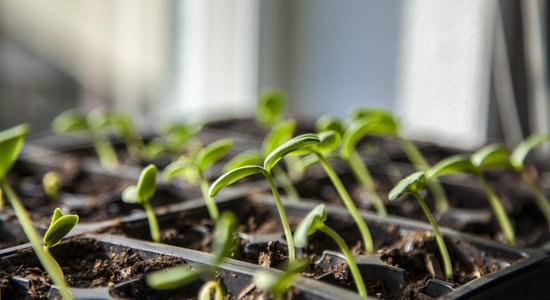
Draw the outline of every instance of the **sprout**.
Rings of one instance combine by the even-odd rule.
[[[507,241],[511,245],[515,245],[516,241],[515,234],[510,220],[502,204],[500,199],[493,189],[487,181],[482,171],[488,168],[511,168],[508,151],[503,145],[493,144],[480,149],[469,157],[457,155],[449,157],[439,162],[430,169],[427,173],[428,178],[434,178],[454,173],[468,173],[476,175],[488,197],[489,203],[495,214],[500,227]]]
[[[224,167],[224,172],[247,165],[257,164],[261,164],[264,159],[274,150],[280,145],[292,138],[292,135],[296,127],[296,122],[293,120],[285,120],[274,126],[266,136],[263,142],[262,151],[248,151],[238,154],[229,161],[228,161]],[[294,186],[291,180],[284,170],[280,166],[276,166],[273,170],[273,174],[276,181],[281,184],[282,187],[287,198],[295,201],[299,199],[299,195]],[[291,157],[287,155],[286,159],[287,167],[295,163],[294,161],[287,160]]]
[[[231,211],[225,211],[220,216],[216,224],[215,235],[213,245],[213,251],[214,257],[210,264],[211,268],[202,272],[210,273],[215,271],[223,262],[227,257],[231,256],[237,245],[237,236],[238,224],[236,216]],[[177,288],[193,282],[199,278],[200,272],[191,268],[186,265],[180,265],[163,270],[153,272],[147,275],[146,280],[147,284],[154,289],[165,290]],[[209,299],[210,290],[215,289],[215,300],[224,295],[220,286],[216,281],[208,281],[201,289],[199,293],[199,299]]]
[[[286,96],[281,90],[273,89],[266,89],[261,92],[257,105],[256,117],[258,122],[263,125],[271,127],[278,123],[279,121],[283,119],[284,112],[286,105]]]
[[[223,300],[223,291],[219,282],[215,281],[209,281],[203,285],[199,291],[199,293],[197,299],[200,300],[210,300],[210,296],[213,290],[214,294],[214,300]]]
[[[59,273],[63,275],[62,269],[57,262],[50,252],[50,248],[51,248],[59,244],[64,237],[75,227],[79,219],[78,215],[65,215],[61,212],[60,208],[56,208],[53,214],[50,225],[45,234],[43,241],[43,248],[45,252],[49,257],[53,265],[57,268]]]
[[[175,159],[186,149],[189,154],[194,156],[202,146],[201,142],[198,140],[197,135],[203,126],[198,125],[175,123],[171,123],[159,129],[159,133],[160,137],[155,138],[150,141],[143,147],[142,156],[148,159],[153,159],[165,154],[169,155]]]
[[[308,267],[309,263],[307,259],[303,258],[299,258],[293,262],[288,263],[284,271],[277,274],[273,272],[265,270],[260,270],[255,273],[253,279],[255,284],[258,289],[271,292],[275,300],[276,299],[284,299],[284,294],[289,288],[293,282],[299,275],[303,271]]]
[[[8,173],[12,167],[21,150],[25,138],[29,130],[28,125],[20,125],[10,129],[0,132],[0,188],[4,193],[31,244],[34,251],[40,262],[50,276],[55,285],[59,288],[61,295],[64,299],[72,299],[74,298],[70,292],[62,274],[44,249],[42,243],[42,239],[39,235],[34,227],[32,222],[26,209],[19,198],[8,183],[6,179]]]
[[[168,165],[163,172],[163,177],[169,180],[170,179],[176,176],[184,176],[189,182],[199,181],[201,192],[209,213],[211,219],[215,221],[219,218],[219,210],[213,198],[208,194],[209,182],[205,175],[206,170],[225,155],[229,151],[233,144],[232,139],[223,139],[210,144],[199,151],[191,160],[185,157],[183,157],[179,160]]]
[[[340,248],[347,261],[360,296],[367,297],[367,291],[362,276],[351,251],[341,236],[335,231],[327,225],[325,223],[327,216],[326,210],[324,204],[320,204],[313,209],[302,221],[298,226],[294,234],[294,237],[297,247],[305,247],[308,242],[309,236],[318,231],[320,231],[326,234],[335,241]]]
[[[429,208],[420,194],[426,187],[427,180],[426,175],[422,172],[416,172],[401,180],[389,193],[389,200],[394,201],[406,193],[411,193],[419,203],[424,213],[433,229],[438,247],[443,261],[445,276],[448,281],[452,279],[453,272],[450,257],[445,243],[438,226]]]
[[[372,238],[369,229],[351,197],[344,186],[344,185],[336,173],[327,160],[326,153],[330,153],[340,145],[340,135],[333,131],[326,131],[317,135],[319,142],[305,149],[305,153],[313,153],[321,164],[343,201],[346,207],[352,216],[357,225],[360,232],[366,253],[372,253],[374,249]]]
[[[43,177],[42,181],[43,189],[45,194],[49,199],[53,199],[57,198],[60,189],[62,184],[62,182],[60,174],[54,171],[51,171],[46,173]]]
[[[530,189],[534,196],[535,203],[540,209],[547,221],[549,230],[550,230],[550,203],[547,197],[541,190],[536,181],[535,175],[532,175],[526,168],[524,162],[526,156],[532,149],[546,142],[550,141],[550,134],[533,134],[527,138],[515,148],[510,157],[510,162],[514,170],[519,174]]]
[[[127,203],[144,205],[143,206],[146,212],[149,224],[151,236],[153,241],[159,243],[160,241],[160,233],[158,221],[153,208],[150,203],[150,200],[154,195],[156,188],[156,177],[157,169],[155,165],[151,164],[142,171],[137,184],[127,187],[122,194],[122,200]]]
[[[126,146],[128,152],[130,156],[134,159],[139,160],[143,147],[143,141],[134,124],[129,116],[123,113],[119,112],[113,112],[109,114],[110,122],[117,133],[123,140]]]
[[[210,197],[214,197],[221,189],[237,181],[250,175],[261,173],[269,183],[282,224],[286,239],[288,248],[289,260],[294,262],[295,258],[295,253],[294,244],[291,231],[281,199],[275,183],[273,179],[272,170],[281,159],[287,155],[298,152],[312,146],[320,143],[319,138],[313,134],[305,134],[296,137],[286,142],[275,149],[264,159],[263,166],[255,165],[248,165],[233,169],[220,176],[210,187],[209,192]]]
[[[110,121],[107,115],[99,112],[91,113],[86,117],[80,112],[73,110],[68,110],[57,116],[53,121],[52,126],[54,131],[58,133],[83,132],[87,132],[92,135],[94,147],[101,164],[105,168],[112,168],[118,164],[117,156],[115,151],[104,131],[105,128],[108,127]]]
[[[360,183],[370,196],[373,202],[373,204],[379,216],[386,216],[387,212],[383,202],[377,193],[374,181],[370,173],[361,158],[358,152],[354,149],[352,144],[350,150],[348,145],[342,144],[341,150],[339,152],[339,157],[346,161],[356,179]],[[346,131],[344,124],[340,121],[323,115],[317,122],[317,130],[320,132],[332,130],[343,136],[342,141],[345,142],[350,140],[349,136],[353,131],[355,123]],[[343,155],[345,151],[347,155]]]
[[[348,135],[344,137],[343,143],[342,154],[345,157],[349,157],[355,146],[365,134],[379,135],[392,137],[398,139],[401,147],[409,159],[415,166],[418,171],[425,171],[430,168],[429,164],[417,148],[414,143],[402,136],[398,123],[394,116],[390,112],[383,109],[357,109],[353,111],[353,116],[356,121],[352,126],[353,128]],[[436,209],[439,212],[445,212],[449,206],[447,198],[441,184],[435,178],[430,180],[426,183],[434,196]]]

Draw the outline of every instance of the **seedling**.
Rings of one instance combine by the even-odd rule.
[[[529,172],[524,163],[525,158],[530,151],[541,144],[550,141],[550,134],[533,134],[520,143],[513,151],[510,157],[510,162],[514,170],[519,174],[530,189],[534,196],[535,202],[543,214],[547,221],[549,230],[550,230],[550,203],[547,197],[541,190],[536,181],[536,174],[532,174],[535,172]]]
[[[486,193],[491,207],[494,211],[495,215],[508,244],[515,245],[516,239],[514,231],[509,218],[504,208],[500,199],[488,182],[483,174],[484,170],[490,168],[510,168],[510,161],[508,151],[503,145],[493,144],[480,149],[469,157],[457,155],[449,157],[439,162],[428,171],[427,176],[433,178],[454,173],[469,173],[475,175],[478,179]]]
[[[257,288],[261,290],[268,291],[272,294],[274,299],[279,300],[285,299],[284,295],[288,290],[291,285],[301,272],[307,268],[309,264],[308,260],[304,258],[300,258],[292,262],[288,263],[284,271],[277,274],[264,270],[257,271],[254,275],[254,282]]]
[[[281,90],[273,89],[266,89],[261,92],[257,105],[256,117],[258,122],[263,125],[271,128],[283,119],[286,106],[286,96]]]
[[[61,189],[62,182],[60,174],[54,171],[51,171],[46,173],[43,177],[42,182],[43,189],[45,194],[47,198],[52,199],[56,199],[59,193],[60,187]]]
[[[252,150],[241,153],[233,157],[224,167],[224,172],[247,165],[256,164],[261,164],[266,157],[276,148],[280,145],[292,138],[292,135],[296,127],[296,122],[293,120],[284,120],[275,125],[266,136],[263,143],[261,152]],[[280,183],[288,199],[297,201],[299,199],[299,195],[287,174],[281,167],[277,165],[273,169],[273,174],[276,181]],[[287,167],[290,163],[294,163],[292,161],[287,161]]]
[[[136,160],[140,159],[142,150],[144,145],[141,137],[131,119],[128,115],[120,112],[113,112],[108,115],[110,123],[119,136],[123,139],[130,157]]]
[[[17,195],[6,180],[7,175],[14,163],[21,150],[25,138],[29,129],[27,125],[20,125],[10,129],[0,132],[0,188],[4,193],[31,244],[34,251],[40,262],[51,278],[55,285],[59,288],[61,295],[64,299],[72,299],[74,298],[70,292],[62,274],[57,267],[52,261],[44,249],[42,243],[42,239],[39,235],[34,227],[32,222],[26,209]]]
[[[348,149],[347,145],[342,145],[339,155],[348,165],[357,181],[359,182],[371,197],[374,206],[378,215],[382,216],[386,216],[387,212],[383,202],[376,190],[376,186],[372,177],[369,171],[363,162],[359,153],[355,150],[354,145],[351,145],[351,150],[347,151],[343,151],[342,149]],[[350,128],[346,129],[342,122],[325,116],[319,119],[317,123],[317,130],[321,132],[329,130],[333,130],[343,136],[342,141],[348,143],[351,139],[347,136],[351,133],[355,132],[354,127],[357,122],[351,125]]]
[[[175,160],[185,150],[187,150],[187,154],[192,156],[202,148],[202,144],[197,137],[197,135],[203,126],[198,125],[175,123],[171,123],[159,129],[159,137],[153,139],[145,145],[142,151],[142,156],[147,159],[154,159],[162,155],[170,155]]]
[[[118,159],[116,153],[105,132],[105,130],[109,125],[110,121],[106,114],[98,113],[90,113],[87,117],[75,110],[69,110],[62,113],[53,120],[52,126],[54,131],[58,133],[83,132],[87,132],[92,136],[94,148],[97,154],[101,164],[105,168],[114,168],[118,163]]]
[[[237,181],[250,175],[261,173],[266,179],[271,189],[283,228],[288,248],[289,261],[295,261],[295,255],[294,242],[292,238],[292,233],[286,215],[283,204],[276,185],[273,179],[272,170],[282,158],[291,153],[303,150],[320,143],[319,138],[313,134],[305,134],[296,137],[284,143],[271,152],[265,159],[262,166],[258,165],[247,165],[229,171],[221,176],[210,186],[209,193],[210,197],[214,197],[221,189]]]
[[[156,177],[157,169],[155,165],[152,164],[143,169],[140,175],[137,185],[128,186],[122,193],[122,200],[127,203],[135,204],[139,204],[144,207],[148,220],[151,236],[153,241],[159,243],[160,241],[160,231],[158,222],[153,208],[150,203],[150,200],[154,195],[156,188]]]
[[[387,136],[395,138],[399,141],[401,147],[409,159],[415,166],[418,171],[427,171],[430,167],[428,162],[417,148],[414,143],[406,138],[401,134],[399,124],[393,115],[388,111],[381,109],[357,109],[353,112],[353,116],[356,121],[343,140],[342,156],[347,157],[351,157],[354,147],[364,135],[369,134]],[[436,178],[428,180],[427,184],[435,199],[435,207],[437,211],[441,213],[447,211],[449,204],[445,192]]]
[[[334,240],[338,246],[339,246],[347,261],[353,277],[356,287],[360,296],[367,297],[367,291],[361,274],[352,253],[342,237],[335,231],[327,225],[325,223],[327,216],[326,210],[324,204],[320,204],[313,209],[302,221],[298,226],[294,234],[294,238],[297,246],[302,248],[306,246],[308,242],[309,236],[319,231],[324,233]]]
[[[202,149],[191,159],[183,157],[179,160],[168,165],[163,172],[164,178],[171,179],[177,176],[184,176],[189,182],[199,181],[201,192],[209,213],[211,219],[215,221],[219,216],[219,210],[213,198],[208,194],[209,184],[208,180],[205,174],[208,168],[224,156],[229,151],[233,144],[232,139],[224,139],[214,142]]]
[[[226,258],[231,256],[235,249],[237,244],[237,234],[238,224],[236,216],[231,211],[224,211],[221,215],[216,224],[215,235],[213,246],[213,251],[214,257],[210,264],[211,268],[201,271],[195,270],[186,265],[175,266],[164,270],[153,272],[147,275],[146,281],[149,286],[155,289],[166,290],[177,288],[185,285],[197,280],[202,273],[209,275],[217,270]],[[199,299],[210,299],[210,290],[215,289],[215,299],[221,299],[223,293],[220,285],[215,281],[208,281],[201,289],[199,293]]]
[[[63,272],[56,260],[50,252],[51,248],[59,244],[64,237],[75,227],[79,219],[78,215],[65,215],[61,212],[60,208],[56,208],[54,211],[49,228],[46,232],[43,241],[43,248],[45,252],[48,256],[52,263],[57,268],[59,273],[63,275]]]
[[[319,143],[305,149],[306,153],[312,153],[316,155],[323,168],[329,177],[336,190],[356,223],[360,232],[365,250],[366,253],[373,253],[374,248],[370,231],[359,211],[337,174],[328,161],[325,155],[337,148],[340,144],[340,135],[334,131],[326,131],[318,134]]]
[[[388,196],[390,201],[394,201],[406,193],[410,193],[416,198],[429,222],[434,232],[436,241],[443,261],[444,270],[446,281],[451,281],[453,273],[451,261],[447,248],[442,235],[441,234],[437,223],[425,201],[419,193],[426,189],[427,178],[424,172],[416,172],[401,180],[390,192]]]

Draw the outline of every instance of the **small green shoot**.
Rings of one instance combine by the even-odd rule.
[[[264,291],[268,291],[272,294],[274,299],[279,300],[285,299],[284,295],[288,290],[294,281],[299,275],[303,271],[308,267],[309,263],[307,259],[303,258],[299,258],[293,262],[288,263],[284,271],[276,274],[266,270],[257,271],[254,275],[254,282],[257,288]]]
[[[119,112],[111,112],[109,115],[110,119],[110,123],[119,136],[123,139],[130,157],[136,160],[140,159],[142,150],[144,146],[143,141],[138,131],[133,123],[131,118],[127,115],[123,113]]]
[[[50,251],[51,248],[59,244],[64,237],[75,227],[79,219],[78,215],[65,215],[61,212],[60,208],[56,208],[54,211],[49,228],[47,230],[44,236],[43,243],[43,248],[45,252],[49,257],[53,265],[55,265],[59,273],[63,275],[63,272],[56,260],[52,255]]]
[[[219,282],[215,281],[209,281],[203,285],[199,291],[199,293],[197,297],[198,300],[210,300],[211,298],[211,293],[214,292],[214,300],[223,300],[223,291]]]
[[[233,139],[222,139],[208,145],[202,149],[191,159],[184,157],[181,159],[168,165],[163,172],[163,177],[168,180],[178,176],[184,176],[189,182],[199,181],[201,192],[209,213],[211,219],[215,221],[219,218],[219,210],[213,198],[208,195],[209,183],[205,174],[208,168],[223,157],[231,148],[233,144]]]
[[[25,138],[30,128],[26,125],[20,125],[10,129],[0,132],[0,188],[4,193],[31,244],[36,255],[56,286],[59,288],[61,295],[64,299],[74,299],[65,281],[63,274],[59,272],[59,269],[46,252],[43,247],[41,238],[34,227],[29,215],[26,209],[17,195],[6,180],[7,175],[14,163],[21,150]]]
[[[202,144],[197,137],[197,135],[203,126],[191,124],[170,123],[158,129],[159,137],[152,139],[146,144],[144,146],[141,152],[142,157],[149,160],[157,158],[163,155],[169,155],[174,160],[176,160],[178,156],[185,152],[189,155],[193,156],[202,148]]]
[[[156,179],[157,169],[155,165],[152,164],[143,169],[140,175],[137,185],[133,185],[126,188],[122,194],[122,200],[127,203],[134,204],[139,204],[143,206],[146,212],[150,229],[151,236],[153,241],[159,243],[160,241],[160,231],[158,222],[153,208],[150,203],[150,200],[154,195],[156,188]]]
[[[286,239],[288,248],[289,260],[294,261],[296,256],[295,255],[294,242],[292,238],[292,233],[288,221],[284,207],[272,174],[273,169],[280,160],[287,155],[298,152],[320,143],[319,138],[313,134],[303,134],[292,139],[279,146],[274,150],[264,159],[263,166],[257,165],[247,165],[229,171],[221,176],[210,186],[209,193],[210,197],[214,197],[221,189],[247,176],[260,173],[266,178],[270,186],[275,202],[281,221]]]
[[[511,166],[508,151],[504,146],[497,144],[493,144],[482,148],[474,153],[469,157],[457,155],[449,157],[435,164],[427,173],[428,178],[434,178],[455,173],[467,173],[475,175],[481,184],[487,195],[489,203],[494,212],[499,224],[508,244],[515,245],[516,239],[512,224],[504,208],[500,199],[483,174],[483,170],[490,168],[510,168]]]
[[[62,185],[61,175],[58,172],[52,171],[46,173],[43,177],[42,182],[43,190],[47,198],[51,199],[55,199],[57,198]]]
[[[276,124],[283,119],[284,113],[286,106],[286,95],[281,90],[273,89],[264,89],[260,94],[257,104],[256,118],[259,123],[268,127],[272,127]]]
[[[318,231],[325,233],[337,243],[345,257],[352,274],[357,289],[360,296],[367,297],[367,292],[361,273],[349,248],[341,236],[335,231],[327,225],[325,223],[327,216],[326,209],[324,204],[320,204],[313,209],[302,221],[298,226],[294,234],[294,239],[297,247],[305,247],[308,242],[309,236]]]
[[[550,134],[533,134],[527,138],[515,148],[510,157],[510,162],[514,170],[519,174],[530,189],[534,196],[535,203],[541,211],[546,219],[550,231],[550,204],[549,200],[541,190],[539,185],[537,183],[535,172],[529,172],[524,163],[525,158],[532,149],[546,142],[550,141]]]
[[[236,216],[231,211],[225,211],[220,216],[216,224],[214,236],[213,250],[214,257],[209,265],[213,268],[202,271],[209,274],[216,271],[226,258],[231,256],[237,245],[237,236],[238,224]],[[186,265],[180,265],[170,268],[153,272],[147,275],[146,280],[147,284],[154,289],[165,290],[174,289],[190,283],[198,279],[201,272],[193,269]],[[214,281],[209,281],[203,287],[199,293],[199,298],[209,299],[210,290],[214,289],[216,293],[216,297],[223,294],[220,286]]]
[[[105,130],[109,125],[109,119],[105,114],[97,112],[95,113],[91,113],[87,116],[76,110],[69,110],[60,114],[53,120],[52,127],[55,133],[87,132],[92,136],[94,147],[101,164],[105,168],[114,168],[118,163],[118,159],[116,153],[105,132]]]
[[[423,172],[416,172],[401,180],[390,192],[388,196],[390,201],[394,201],[406,193],[411,193],[419,203],[424,213],[433,229],[438,247],[443,261],[445,276],[447,281],[451,280],[453,273],[451,260],[445,243],[443,237],[440,232],[438,225],[429,208],[419,193],[426,188],[427,178]]]
[[[401,147],[409,159],[415,166],[418,171],[426,171],[430,168],[429,164],[413,142],[404,137],[400,131],[400,127],[398,122],[391,112],[381,109],[367,109],[361,108],[353,111],[353,116],[356,121],[353,131],[343,142],[344,147],[342,155],[345,157],[351,155],[351,151],[359,141],[365,134],[369,134],[385,136],[396,138],[399,142]],[[429,180],[427,184],[435,199],[435,207],[438,212],[442,213],[446,211],[449,206],[447,197],[440,183],[435,178]]]

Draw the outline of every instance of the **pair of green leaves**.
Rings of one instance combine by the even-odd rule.
[[[155,165],[151,164],[145,168],[142,172],[138,181],[137,185],[133,185],[128,187],[123,191],[122,196],[122,201],[133,204],[143,204],[149,201],[153,196],[155,192],[156,188],[156,179],[157,169]]]
[[[50,248],[56,246],[77,224],[79,219],[78,215],[66,214],[66,215],[61,212],[60,208],[55,208],[50,225],[44,236],[43,243],[46,248]]]
[[[29,131],[29,125],[20,125],[1,132],[0,133],[0,180],[4,180],[11,169],[17,158],[22,148],[24,140],[27,135]]]
[[[320,204],[313,209],[301,222],[296,229],[294,233],[294,239],[296,247],[305,247],[308,242],[309,236],[315,233],[318,229],[322,227],[327,218],[326,208],[324,204]]]
[[[221,215],[216,224],[214,241],[212,250],[214,255],[211,265],[216,268],[222,263],[225,258],[231,256],[237,244],[237,236],[238,222],[236,217],[231,211],[224,211]],[[183,286],[192,282],[199,278],[200,272],[191,268],[187,265],[182,265],[151,273],[146,278],[147,284],[153,288],[161,290],[165,290],[177,288]]]

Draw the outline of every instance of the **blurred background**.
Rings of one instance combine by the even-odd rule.
[[[0,129],[22,122],[30,122],[35,132],[48,131],[51,120],[63,110],[75,107],[87,109],[104,106],[130,113],[145,126],[167,120],[191,121],[253,116],[258,92],[265,87],[280,87],[288,93],[291,113],[308,121],[324,114],[345,117],[354,106],[383,106],[394,111],[400,119],[407,134],[415,139],[468,149],[475,148],[490,141],[501,140],[512,146],[529,133],[550,131],[549,116],[547,25],[549,9],[545,1],[531,0],[482,1],[470,0],[393,1],[377,0],[301,0],[223,0],[113,0],[0,0]]]

